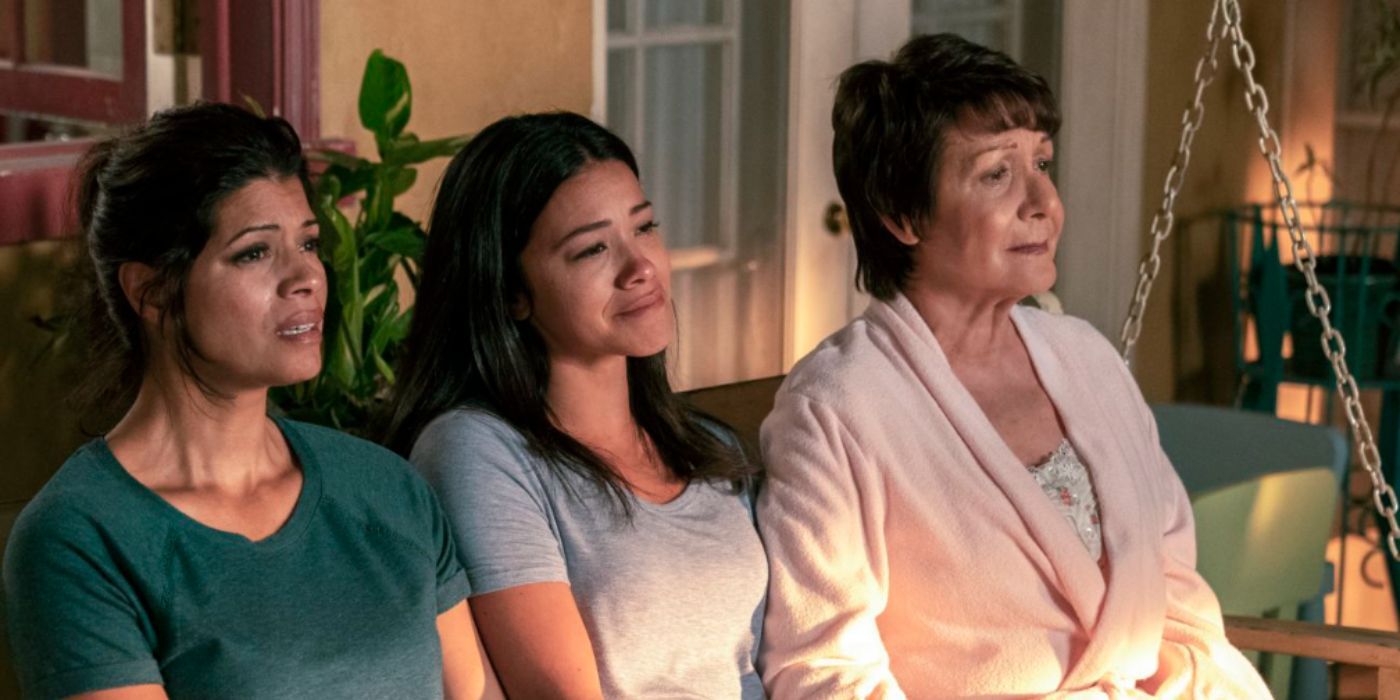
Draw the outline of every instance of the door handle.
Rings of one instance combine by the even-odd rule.
[[[840,202],[832,201],[827,205],[823,217],[823,226],[827,232],[834,236],[839,236],[850,231],[849,220],[845,209]]]

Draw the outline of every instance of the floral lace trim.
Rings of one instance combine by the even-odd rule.
[[[1102,558],[1102,538],[1098,506],[1088,471],[1079,458],[1070,442],[1066,439],[1044,462],[1030,468],[1030,472],[1043,491],[1064,516],[1092,557],[1097,561]]]

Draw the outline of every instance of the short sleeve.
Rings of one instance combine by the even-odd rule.
[[[539,474],[547,468],[526,450],[522,436],[498,419],[481,411],[460,410],[445,415],[429,424],[415,444],[410,460],[436,490],[446,511],[472,595],[479,595],[522,585],[545,582],[568,582],[567,570],[558,536],[551,523],[547,496]]]
[[[83,692],[140,684],[163,683],[154,654],[154,635],[134,593],[102,545],[103,538],[94,525],[78,515],[59,512],[22,513],[6,550],[3,573],[7,625],[13,656],[24,696],[37,698],[64,697]]]
[[[465,572],[460,562],[450,520],[435,495],[429,493],[430,515],[432,522],[433,548],[436,558],[437,602],[437,610],[439,614],[446,612],[470,595],[470,589]]]

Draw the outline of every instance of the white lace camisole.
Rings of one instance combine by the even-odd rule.
[[[1088,471],[1069,442],[1066,438],[1045,461],[1028,469],[1043,491],[1064,516],[1092,557],[1097,561],[1102,561],[1103,546],[1098,505]]]

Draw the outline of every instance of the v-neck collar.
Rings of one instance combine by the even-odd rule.
[[[215,528],[198,521],[140,482],[117,460],[104,437],[97,438],[92,444],[100,461],[119,481],[151,506],[153,512],[181,531],[208,541],[264,553],[276,551],[299,538],[313,518],[321,497],[322,486],[320,465],[314,452],[304,442],[294,422],[282,418],[270,417],[286,441],[293,457],[302,473],[302,483],[297,500],[287,520],[273,534],[255,541],[241,534]]]

